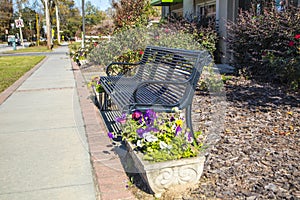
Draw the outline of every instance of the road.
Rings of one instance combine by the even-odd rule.
[[[0,44],[0,53],[7,51],[13,50],[13,47],[12,46],[8,46],[6,42],[5,44]],[[28,47],[30,43],[29,42],[25,42],[24,45],[25,49],[26,48]],[[24,48],[22,46],[16,46],[16,49]]]

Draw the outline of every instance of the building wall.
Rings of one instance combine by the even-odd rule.
[[[192,15],[194,15],[194,5],[195,7],[194,2],[194,0],[184,0],[183,3],[183,10],[184,16],[188,16],[188,17]]]
[[[183,16],[183,3],[176,3],[178,4],[171,5],[169,8],[170,12],[173,13],[174,13],[178,16]]]
[[[219,47],[220,48],[223,55],[222,56],[221,62],[223,63],[227,63],[228,62],[231,55],[227,52],[226,41],[223,39],[227,37],[226,21],[235,21],[238,13],[238,9],[241,7],[245,7],[246,8],[252,5],[250,0],[215,0],[216,6],[216,21],[218,29],[219,30],[217,30],[220,36]],[[211,2],[211,0],[184,0],[183,4],[172,6],[174,7],[171,6],[170,12],[175,9],[179,9],[180,6],[184,7],[183,8],[183,16],[186,16],[186,14],[190,15],[192,12],[195,16],[197,14],[196,7],[199,4],[204,4],[208,2]],[[288,5],[293,3],[294,5],[298,5],[300,8],[300,0],[286,0]],[[274,0],[275,3],[276,0]]]

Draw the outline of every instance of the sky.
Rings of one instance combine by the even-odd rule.
[[[108,7],[111,7],[110,0],[85,0],[85,2],[90,1],[92,4],[93,5],[100,9],[101,10],[105,11]],[[81,7],[82,0],[75,0],[76,4],[77,5],[79,6],[77,7]]]

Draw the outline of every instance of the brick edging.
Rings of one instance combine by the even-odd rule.
[[[40,68],[43,63],[49,58],[47,56],[32,68],[28,71],[16,81],[10,86],[1,93],[0,94],[0,105],[9,97],[13,94],[13,92],[17,90],[25,80],[31,76],[36,70]]]
[[[85,128],[86,135],[89,147],[89,151],[94,175],[94,180],[96,185],[97,195],[98,199],[105,200],[131,200],[136,199],[132,193],[127,189],[128,182],[128,178],[122,166],[121,162],[119,158],[114,151],[111,142],[107,136],[106,128],[100,114],[99,110],[94,103],[90,98],[91,95],[88,89],[82,74],[79,68],[75,62],[71,61],[78,95]]]

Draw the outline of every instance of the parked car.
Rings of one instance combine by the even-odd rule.
[[[7,41],[9,46],[12,46],[13,44],[14,39],[16,43],[16,45],[21,45],[21,40],[13,35],[8,35],[8,37]]]

